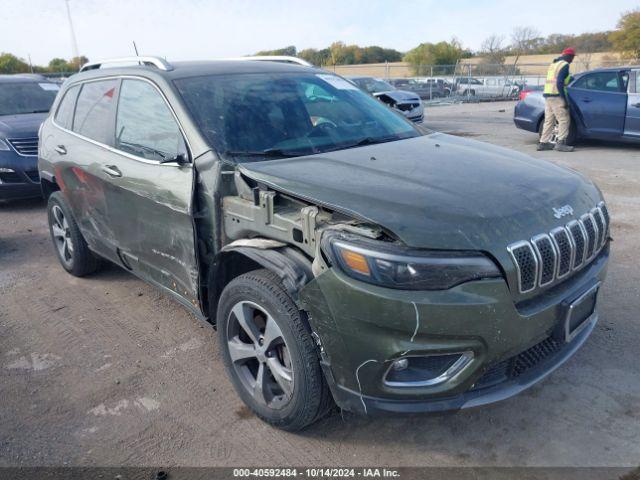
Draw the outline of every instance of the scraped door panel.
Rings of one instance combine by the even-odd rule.
[[[107,197],[108,216],[119,240],[119,254],[123,263],[144,278],[168,288],[191,306],[198,305],[198,275],[194,227],[191,214],[194,178],[194,171],[190,163],[183,163],[189,156],[182,132],[173,113],[157,87],[146,81],[134,79],[122,79],[115,123],[115,150],[107,167],[111,169]]]

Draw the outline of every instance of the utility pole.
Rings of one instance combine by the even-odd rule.
[[[79,58],[79,54],[76,36],[75,34],[74,27],[70,11],[69,0],[65,0],[65,2],[70,31],[74,58]]]

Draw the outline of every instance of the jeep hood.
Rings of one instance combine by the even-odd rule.
[[[576,172],[506,149],[471,140],[436,133],[410,139],[302,157],[240,164],[241,173],[274,189],[384,227],[409,246],[419,248],[477,250],[502,253],[506,245],[563,225],[594,207],[601,197],[596,186]],[[554,217],[553,208],[570,205],[575,212],[560,219]]]

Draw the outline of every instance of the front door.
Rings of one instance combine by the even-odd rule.
[[[621,136],[623,132],[627,100],[626,90],[621,77],[618,71],[602,71],[586,74],[578,79],[568,88],[569,96],[582,120],[585,126],[587,135],[597,136],[603,138],[612,138]]]
[[[171,290],[182,300],[192,306],[198,304],[198,276],[194,226],[192,216],[192,202],[194,183],[194,173],[185,139],[177,121],[166,100],[155,85],[143,79],[124,78],[121,83],[115,122],[114,150],[109,163],[105,165],[105,174],[109,179],[109,187],[106,191],[109,222],[118,240],[118,253],[123,264],[145,279]]]
[[[625,124],[624,135],[635,137],[640,137],[640,70],[631,72],[630,76]]]

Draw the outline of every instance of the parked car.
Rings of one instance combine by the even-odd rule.
[[[598,187],[578,173],[510,150],[419,128],[346,80],[321,69],[275,62],[231,61],[171,63],[156,57],[132,58],[132,66],[100,68],[110,62],[89,64],[65,83],[40,133],[39,168],[48,202],[48,220],[54,249],[63,268],[77,277],[95,272],[104,257],[161,289],[200,318],[216,324],[223,362],[238,395],[258,417],[283,429],[298,430],[324,415],[335,401],[341,408],[364,414],[450,410],[481,405],[510,397],[541,380],[575,353],[591,333],[597,321],[596,301],[609,256],[609,214]]]
[[[424,107],[420,98],[416,93],[402,90],[397,90],[395,87],[383,80],[372,77],[360,76],[348,77],[353,83],[366,92],[371,94],[385,104],[397,110],[407,118],[414,122],[422,122],[424,118]]]
[[[38,127],[45,119],[60,86],[39,75],[24,75],[0,75],[0,200],[20,199],[41,196],[37,165]]]
[[[419,81],[412,79],[403,78],[401,79],[390,79],[389,82],[394,88],[412,92],[418,95],[422,99],[430,100],[431,99],[444,97],[449,94],[443,82],[430,81]]]
[[[518,98],[519,100],[523,100],[527,97],[526,96],[533,92],[542,92],[545,86],[541,85],[536,85],[532,86],[526,85],[522,85],[519,93]]]
[[[617,67],[615,68],[604,68],[578,74],[568,86],[569,106],[572,120],[568,143],[572,144],[579,138],[586,138],[640,142],[640,67]],[[514,124],[519,128],[541,134],[544,117],[544,98],[542,92],[532,92],[517,104],[514,111]]]
[[[491,97],[503,96],[508,97],[513,97],[517,96],[520,89],[515,83],[508,79],[497,77],[489,77],[480,79],[471,77],[459,77],[455,79],[455,89],[457,93],[466,96]]]

